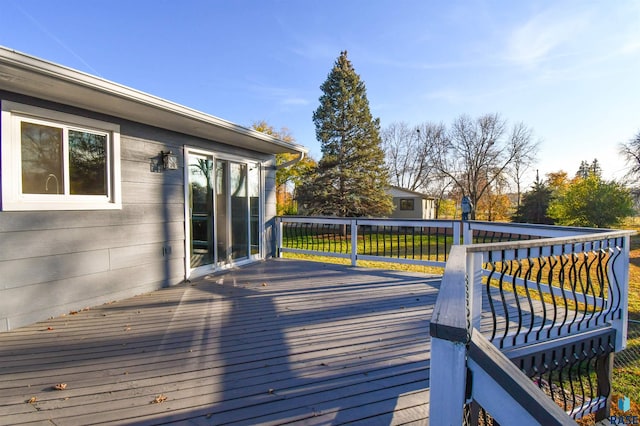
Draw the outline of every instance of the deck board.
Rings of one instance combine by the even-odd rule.
[[[57,318],[0,335],[0,424],[22,424],[52,421],[55,425],[114,424],[274,424],[297,423],[424,424],[428,423],[429,321],[439,287],[439,277],[290,260],[270,260],[185,284]],[[64,382],[68,387],[63,391],[50,390],[52,385]],[[164,403],[151,403],[160,393],[168,398]],[[25,402],[35,395],[37,403]]]

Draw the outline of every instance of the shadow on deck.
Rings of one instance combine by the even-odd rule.
[[[299,422],[306,424],[428,424],[430,338],[429,321],[438,292],[440,277],[282,259],[267,261],[185,284],[0,334],[0,424],[18,424],[32,422],[61,425],[111,424],[282,424]],[[66,383],[66,390],[53,390],[52,385]]]

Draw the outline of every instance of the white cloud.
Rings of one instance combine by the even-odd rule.
[[[289,97],[280,100],[280,103],[284,105],[310,105],[310,100],[299,97]]]
[[[296,90],[292,88],[271,86],[258,84],[254,84],[247,88],[259,96],[273,101],[284,106],[304,106],[310,104],[309,100],[298,94]]]
[[[568,13],[564,11],[549,9],[534,16],[526,22],[513,30],[508,36],[506,55],[507,61],[526,66],[534,66],[554,56],[571,54],[579,40],[582,33],[589,28],[590,18],[586,11],[579,14]],[[561,16],[564,12],[568,16]]]
[[[459,103],[467,98],[462,92],[456,89],[441,89],[439,90],[433,91],[427,94],[425,98],[432,100],[438,100],[446,102],[450,104],[455,104]]]

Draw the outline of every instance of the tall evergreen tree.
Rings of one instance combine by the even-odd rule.
[[[536,179],[531,190],[523,195],[521,204],[517,209],[512,218],[512,222],[539,224],[553,224],[554,220],[547,215],[547,210],[552,198],[552,192],[551,188],[539,179],[539,175],[536,173]]]
[[[343,217],[374,216],[388,216],[393,210],[392,198],[385,191],[389,183],[381,142],[379,118],[374,119],[371,114],[364,84],[348,59],[347,52],[342,51],[326,80],[321,87],[323,93],[319,99],[320,105],[313,115],[317,138],[321,143],[322,158],[310,179],[297,190],[298,202],[311,214],[334,215]]]

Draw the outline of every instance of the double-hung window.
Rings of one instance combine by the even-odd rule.
[[[2,101],[2,210],[69,210],[114,209],[121,208],[119,126],[114,124],[12,102]]]

